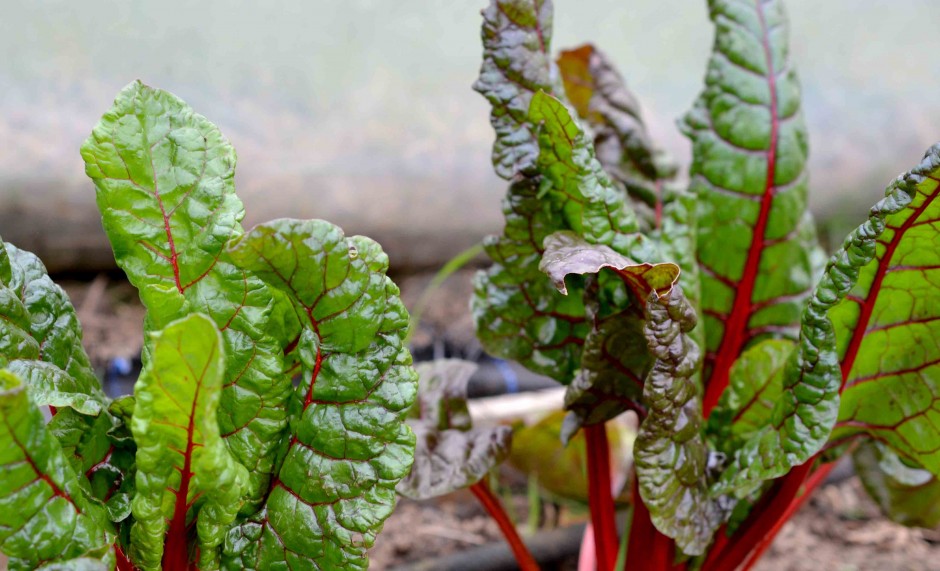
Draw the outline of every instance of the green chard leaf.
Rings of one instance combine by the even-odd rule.
[[[259,506],[273,473],[276,448],[286,425],[286,399],[291,388],[276,337],[283,334],[275,321],[265,327],[277,301],[269,290],[259,279],[233,265],[224,252],[227,243],[242,234],[243,205],[234,193],[235,151],[217,127],[172,94],[135,82],[124,88],[81,148],[87,174],[96,183],[98,207],[117,262],[137,288],[148,311],[145,324],[147,330],[159,330],[188,313],[201,312],[210,316],[224,337],[226,361],[219,419],[223,435],[234,456],[251,471],[250,494],[244,510],[249,513]]]
[[[290,401],[289,443],[264,508],[253,519],[232,529],[226,538],[223,566],[228,569],[268,569],[282,560],[292,568],[367,569],[366,551],[395,505],[395,485],[410,472],[416,439],[404,420],[415,401],[417,378],[403,341],[410,323],[395,286],[385,275],[389,260],[374,241],[361,237],[346,238],[340,229],[324,221],[281,220],[256,227],[230,247],[231,259],[286,295],[292,303],[300,325],[294,341],[283,348],[303,376]]]
[[[400,494],[413,499],[426,499],[444,495],[477,483],[508,456],[513,430],[508,426],[474,429],[467,405],[467,384],[477,367],[474,363],[460,360],[440,360],[415,366],[419,379],[418,399],[409,422],[417,440],[414,464],[409,475],[400,482],[397,489]]]
[[[889,446],[903,457],[940,477],[940,345],[937,341],[940,336],[940,199],[940,145],[933,145],[917,167],[899,177],[888,187],[885,198],[872,208],[870,219],[846,241],[854,240],[868,263],[862,269],[857,283],[843,302],[830,311],[837,328],[838,347],[844,383],[838,420],[832,435],[833,441],[841,441],[860,433],[868,435]]]
[[[916,526],[931,529],[940,525],[940,479],[926,470],[906,465],[900,457],[885,446],[877,442],[864,442],[854,451],[852,456],[856,470],[865,488],[886,515],[894,521],[909,526]]]
[[[663,151],[656,149],[642,119],[639,101],[627,87],[623,79],[605,54],[589,43],[574,49],[562,51],[557,60],[567,98],[578,114],[594,133],[594,146],[597,159],[611,178],[623,185],[632,200],[631,204],[640,215],[645,230],[657,227],[657,209],[662,207],[664,188],[676,175],[677,167]]]
[[[20,379],[13,372],[2,370],[0,374],[0,508],[0,551],[10,556],[10,569],[33,569],[45,563],[61,562],[80,557],[87,557],[113,564],[112,544],[114,532],[102,506],[90,498],[55,438],[45,425],[42,415]]]
[[[693,145],[690,190],[697,198],[697,254],[701,270],[706,386],[704,406],[707,416],[727,384],[730,369],[738,355],[753,341],[769,337],[796,338],[801,308],[815,281],[814,266],[818,248],[813,224],[807,209],[807,134],[800,106],[800,86],[789,59],[787,41],[788,27],[782,0],[765,0],[744,3],[733,0],[709,0],[710,14],[717,28],[706,79],[706,87],[682,123]]]
[[[77,473],[89,476],[96,498],[106,499],[111,492],[111,488],[126,476],[126,472],[113,464],[109,456],[115,448],[107,434],[121,424],[106,411],[108,403],[81,342],[82,332],[75,311],[66,293],[50,279],[42,263],[35,255],[4,243],[0,250],[2,254],[0,296],[4,301],[0,311],[4,317],[0,322],[4,339],[9,340],[0,351],[0,360],[24,381],[34,402],[40,406],[49,406],[54,413],[48,427]]]
[[[729,385],[718,404],[709,417],[706,430],[713,436],[712,441],[721,452],[730,455],[771,421],[773,409],[781,397],[783,389],[783,378],[786,366],[796,345],[794,341],[783,339],[768,339],[749,347],[734,364],[730,372]]]
[[[828,313],[840,304],[860,280],[860,273],[874,258],[876,241],[883,230],[885,211],[904,207],[893,194],[873,208],[871,218],[847,237],[842,246],[830,259],[803,312],[799,341],[783,370],[782,390],[765,425],[751,436],[736,452],[733,460],[714,489],[716,493],[732,493],[739,498],[746,497],[759,488],[764,481],[782,476],[792,468],[811,460],[828,441],[840,409],[840,391],[842,384],[842,373],[837,345],[836,328]]]
[[[648,408],[647,415],[642,421],[634,448],[634,457],[640,493],[655,526],[664,534],[675,539],[679,548],[688,555],[701,555],[709,544],[715,531],[728,515],[731,505],[723,498],[713,499],[709,489],[709,449],[702,435],[703,418],[697,374],[700,363],[700,350],[688,334],[696,326],[695,310],[684,297],[681,286],[677,285],[661,296],[651,292],[647,305],[647,317],[644,329],[654,361],[643,387],[643,399]]]
[[[479,77],[473,87],[492,104],[490,121],[497,134],[493,149],[493,164],[498,175],[507,180],[513,180],[518,174],[533,175],[539,150],[535,126],[530,120],[529,113],[531,99],[536,92],[560,93],[558,73],[551,56],[552,19],[553,5],[551,0],[492,0],[483,13],[482,40],[484,49],[483,60]]]
[[[228,525],[234,521],[247,486],[248,472],[230,453],[220,436],[218,416],[224,366],[224,348],[221,335],[213,322],[206,315],[194,314],[170,324],[162,332],[152,333],[152,355],[135,386],[136,404],[130,426],[137,444],[136,492],[131,507],[135,520],[131,531],[130,557],[142,570],[187,569],[192,564],[188,541],[192,528],[196,528],[199,569],[219,569],[219,548]]]

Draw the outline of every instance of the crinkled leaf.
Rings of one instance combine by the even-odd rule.
[[[853,453],[853,459],[856,470],[865,488],[886,515],[894,521],[904,525],[928,528],[934,528],[940,525],[940,480],[927,470],[906,465],[899,456],[883,445],[877,442],[864,442]]]
[[[224,567],[231,569],[267,569],[281,561],[294,568],[366,569],[368,562],[365,552],[395,505],[395,486],[410,470],[416,440],[404,420],[415,399],[416,379],[409,354],[402,342],[410,323],[395,286],[385,275],[389,261],[378,245],[364,237],[346,238],[340,229],[324,221],[281,220],[256,227],[230,248],[233,260],[288,296],[302,325],[295,342],[285,348],[301,369],[302,381],[291,398],[290,439],[286,453],[263,510],[250,521],[232,529],[226,538]]]
[[[223,252],[228,241],[242,234],[243,205],[234,193],[235,151],[218,128],[174,95],[134,82],[121,91],[81,149],[88,175],[95,182],[99,209],[118,264],[137,288],[148,311],[145,323],[148,330],[161,329],[172,321],[193,312],[207,313],[223,333],[226,359],[220,418],[224,438],[237,459],[251,470],[251,487],[246,512],[257,508],[269,484],[277,444],[286,424],[286,398],[291,388],[289,378],[283,375],[283,360],[275,338],[283,334],[278,321],[267,322],[276,301],[266,286],[258,279],[230,264]]]
[[[414,407],[418,417],[408,420],[416,436],[415,461],[408,476],[399,483],[397,489],[400,494],[415,499],[425,499],[443,495],[476,484],[508,456],[513,431],[507,426],[473,429],[467,405],[467,383],[477,367],[474,363],[457,360],[440,360],[415,366],[419,379],[418,401]]]
[[[688,334],[696,324],[695,311],[683,296],[681,286],[676,285],[669,294],[660,297],[652,292],[647,303],[647,319],[644,329],[654,361],[644,384],[643,397],[647,407],[647,415],[641,424],[634,448],[634,457],[640,493],[655,526],[664,534],[674,538],[684,553],[691,555],[702,554],[727,513],[727,503],[721,498],[713,500],[709,491],[708,473],[709,451],[701,431],[703,423],[700,395],[696,377],[700,361],[700,351]]]
[[[220,436],[218,415],[224,368],[223,341],[214,323],[206,315],[195,314],[172,323],[160,332],[152,334],[152,354],[135,386],[136,405],[130,425],[137,445],[136,494],[131,503],[135,520],[131,532],[131,559],[142,570],[164,569],[186,569],[191,561],[189,538],[195,526],[199,569],[217,569],[219,565],[219,546],[230,523],[234,521],[247,486],[248,472],[233,457]]]
[[[870,220],[854,231],[830,259],[803,312],[799,342],[784,368],[782,392],[772,411],[769,423],[752,435],[744,445],[736,451],[734,459],[715,488],[717,493],[733,493],[741,499],[760,487],[763,482],[786,474],[790,469],[811,459],[828,440],[839,410],[839,394],[842,380],[835,328],[828,313],[843,300],[859,279],[860,269],[870,263],[875,253],[875,242],[883,227],[883,206],[875,206]]]
[[[641,400],[644,377],[649,369],[650,359],[643,327],[645,316],[644,303],[651,293],[667,295],[679,277],[679,267],[670,263],[637,263],[604,245],[593,245],[568,230],[549,235],[545,241],[545,251],[540,266],[562,294],[567,294],[565,280],[568,275],[595,275],[605,268],[624,282],[633,297],[620,297],[617,311],[606,315],[601,312],[600,294],[590,287],[586,293],[586,305],[593,326],[585,341],[580,370],[565,394],[565,409],[571,411],[562,435],[565,441],[583,425],[604,422],[629,409],[642,410]]]
[[[940,202],[940,145],[933,145],[917,167],[902,175],[887,189],[886,198],[873,207],[870,219],[862,228],[865,234],[864,254],[870,262],[862,270],[858,282],[844,302],[832,310],[831,315],[837,327],[844,385],[838,421],[832,437],[840,440],[860,432],[866,433],[940,477],[940,345],[937,341],[940,336]]]
[[[4,244],[10,262],[11,276],[7,285],[18,294],[30,318],[30,333],[39,345],[40,360],[53,364],[73,378],[77,384],[87,394],[104,401],[105,399],[82,344],[82,332],[76,313],[66,293],[52,281],[38,257],[29,252],[17,248],[9,244]]]
[[[89,498],[61,448],[46,426],[42,415],[20,379],[10,371],[0,371],[0,508],[0,550],[10,557],[10,564],[13,569],[34,568],[43,563],[62,561],[85,556],[113,563],[112,544],[114,532],[102,507]]]
[[[621,253],[637,252],[644,260],[657,257],[650,244],[639,235],[627,233],[636,230],[635,218],[625,204],[623,196],[612,184],[593,155],[592,146],[562,102],[540,91],[532,100],[530,119],[540,125],[538,166],[543,178],[518,180],[511,187],[504,210],[507,222],[503,235],[486,241],[486,250],[496,264],[477,276],[472,307],[479,337],[486,350],[495,355],[518,361],[531,370],[548,375],[565,384],[570,382],[579,367],[581,348],[591,326],[586,320],[582,286],[578,284],[569,298],[560,295],[539,271],[544,239],[557,230],[571,230],[590,243],[604,244]]]
[[[805,212],[807,199],[807,134],[800,107],[800,86],[789,58],[787,42],[788,27],[782,0],[743,2],[735,0],[711,0],[708,6],[717,30],[704,90],[684,120],[684,129],[693,144],[690,189],[697,197],[697,252],[702,274],[702,311],[704,318],[706,384],[716,387],[706,391],[705,405],[706,414],[716,404],[735,359],[752,340],[770,336],[796,338],[800,320],[800,310],[813,285],[813,259],[817,246],[813,223]]]
[[[84,415],[96,416],[105,408],[104,398],[98,386],[85,386],[52,363],[30,360],[16,360],[9,363],[6,368],[22,379],[29,388],[33,401],[40,406],[48,405],[58,408],[69,407]]]
[[[616,252],[604,244],[595,245],[569,231],[559,231],[548,236],[545,241],[545,249],[539,268],[549,276],[556,288],[564,295],[568,294],[564,279],[569,275],[598,274],[602,268],[609,268],[621,278],[641,299],[646,299],[653,291],[659,296],[666,295],[676,283],[680,271],[677,265],[670,263],[638,263]]]
[[[709,417],[707,428],[718,448],[726,454],[731,454],[771,421],[773,409],[781,397],[785,367],[796,345],[794,341],[781,339],[769,339],[756,344],[746,350],[732,367],[729,378],[729,385],[718,404]]]
[[[490,121],[497,134],[493,149],[493,163],[497,174],[510,181],[519,173],[532,174],[539,151],[535,128],[529,117],[530,100],[537,91],[560,92],[557,70],[551,57],[552,16],[553,8],[551,0],[492,0],[483,13],[483,24],[481,34],[484,50],[480,75],[473,87],[489,101],[492,107]]]
[[[663,200],[664,186],[677,172],[675,164],[661,151],[655,148],[641,116],[640,104],[605,54],[592,45],[587,44],[574,49],[562,51],[557,61],[567,97],[581,119],[590,126],[594,134],[594,146],[597,158],[607,173],[615,180],[623,184],[632,200],[632,206],[642,214],[646,228],[656,227],[656,207]]]

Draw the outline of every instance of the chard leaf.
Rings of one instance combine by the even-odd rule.
[[[624,186],[632,200],[632,206],[643,214],[645,226],[650,229],[656,226],[656,207],[662,200],[664,183],[675,176],[677,169],[665,153],[655,148],[641,116],[640,104],[605,54],[592,45],[586,44],[574,49],[562,51],[557,60],[567,98],[578,114],[593,131],[595,152],[598,160],[608,174]]]
[[[24,381],[34,402],[40,406],[50,406],[57,410],[48,426],[77,474],[84,474],[98,484],[99,480],[90,470],[104,474],[112,471],[115,480],[126,475],[108,461],[112,446],[107,433],[119,423],[104,410],[108,403],[81,342],[82,336],[76,313],[66,293],[50,279],[42,263],[35,255],[8,244],[2,244],[0,299],[4,300],[0,309],[4,317],[0,322],[4,342],[0,342],[0,359]],[[95,497],[103,500],[109,494],[110,486],[92,485]]]
[[[9,363],[6,368],[23,380],[29,388],[32,399],[39,406],[50,406],[58,408],[69,407],[82,415],[96,416],[101,413],[105,406],[103,396],[98,386],[85,386],[52,363],[30,360],[16,360]]]
[[[72,377],[84,393],[104,403],[106,400],[82,344],[82,332],[76,313],[66,293],[51,280],[43,264],[34,254],[17,248],[9,244],[4,244],[10,265],[10,279],[5,282],[13,291],[17,292],[29,317],[30,333],[39,345],[41,360],[54,365]]]
[[[416,376],[403,341],[410,323],[395,286],[385,275],[389,261],[378,245],[365,237],[346,238],[338,227],[323,221],[280,220],[256,227],[229,248],[234,261],[289,297],[302,327],[294,342],[285,348],[302,373],[302,381],[290,398],[290,436],[284,458],[263,510],[247,522],[232,529],[226,537],[224,564],[226,569],[268,569],[284,560],[292,568],[367,569],[366,551],[395,505],[395,485],[410,471],[416,440],[404,420],[416,397]]]
[[[140,569],[188,569],[192,561],[188,541],[195,526],[197,540],[198,568],[216,570],[219,566],[219,548],[228,525],[234,521],[247,486],[248,472],[230,454],[219,433],[218,413],[224,366],[222,335],[206,315],[194,314],[170,324],[162,332],[152,333],[152,354],[135,386],[136,403],[130,424],[137,446],[136,492],[131,507],[135,520],[131,532],[130,557]]]
[[[228,446],[242,464],[250,469],[250,493],[244,511],[251,512],[259,506],[273,473],[276,448],[286,425],[286,399],[291,388],[289,378],[282,374],[284,361],[275,338],[284,334],[276,321],[266,326],[276,300],[263,282],[234,266],[224,254],[226,243],[242,234],[243,205],[234,194],[235,151],[218,128],[174,95],[134,82],[121,91],[81,149],[88,175],[96,183],[98,207],[117,262],[137,288],[148,311],[145,324],[147,330],[157,330],[190,313],[199,311],[210,316],[223,335],[226,357],[220,416],[221,429]]]
[[[803,312],[799,342],[785,366],[781,393],[764,428],[753,434],[735,454],[734,459],[715,487],[715,493],[732,493],[739,498],[746,497],[759,488],[764,481],[782,476],[792,468],[808,461],[825,445],[832,431],[840,407],[839,396],[842,380],[835,327],[829,316],[829,311],[840,303],[860,279],[860,270],[870,263],[875,253],[875,243],[884,226],[883,211],[897,205],[892,196],[873,208],[871,218],[847,237],[842,246],[830,259]]]
[[[593,245],[568,230],[549,235],[545,241],[545,251],[540,267],[550,278],[560,292],[567,295],[565,280],[568,275],[595,275],[605,268],[625,284],[632,297],[621,297],[618,303],[609,303],[619,308],[608,315],[601,314],[599,288],[589,288],[586,295],[588,309],[593,326],[586,339],[581,360],[581,369],[566,391],[565,407],[570,413],[561,436],[565,442],[583,425],[606,422],[628,409],[643,410],[641,402],[643,382],[650,365],[648,346],[643,330],[645,315],[644,301],[652,294],[667,295],[678,279],[679,267],[670,263],[637,263],[604,245]]]
[[[886,444],[904,457],[940,477],[940,343],[940,241],[937,222],[940,214],[940,145],[933,145],[917,167],[899,177],[888,187],[885,198],[873,207],[869,221],[860,228],[866,238],[864,255],[870,262],[862,268],[859,280],[844,302],[831,311],[836,326],[844,380],[842,403],[832,439],[842,440],[859,433],[865,433]]]
[[[79,557],[103,559],[113,565],[112,543],[114,532],[101,506],[87,497],[79,482],[79,478],[45,424],[42,415],[19,378],[12,372],[4,370],[0,372],[0,506],[0,551],[9,556],[12,568],[34,568],[44,563],[64,561]]]
[[[736,358],[753,340],[769,337],[795,338],[799,327],[801,306],[814,285],[813,260],[818,247],[812,222],[806,212],[807,192],[807,134],[800,107],[800,86],[789,58],[787,42],[788,25],[781,0],[762,0],[744,3],[734,0],[709,0],[710,15],[717,29],[704,90],[684,120],[684,130],[693,144],[690,189],[697,197],[697,253],[702,275],[702,312],[704,317],[706,390],[704,404],[706,415],[717,402]]]
[[[540,125],[538,166],[544,177],[523,179],[511,185],[505,209],[507,224],[503,235],[485,241],[486,251],[496,264],[477,276],[472,307],[478,334],[485,349],[495,355],[516,360],[531,370],[550,376],[567,385],[579,367],[581,350],[590,329],[585,313],[582,287],[577,284],[575,294],[564,298],[539,271],[539,263],[544,250],[542,243],[554,231],[571,230],[591,244],[604,244],[621,253],[632,252],[644,259],[657,257],[650,243],[637,234],[627,234],[636,230],[635,218],[593,155],[592,145],[562,102],[540,91],[532,99],[529,120]]]
[[[916,526],[931,529],[940,525],[940,480],[927,470],[906,465],[902,459],[888,448],[877,442],[864,442],[854,451],[852,456],[856,470],[865,488],[886,515],[894,521],[909,526]]]
[[[413,499],[426,499],[444,495],[477,483],[508,456],[513,430],[507,426],[473,429],[467,404],[467,383],[477,367],[474,363],[457,360],[440,360],[415,366],[419,379],[418,400],[409,423],[416,436],[415,460],[410,473],[398,485],[397,489],[400,494]]]
[[[747,349],[735,363],[731,370],[728,388],[708,419],[708,431],[714,436],[713,440],[723,453],[732,454],[745,442],[763,429],[771,420],[774,407],[781,398],[783,390],[783,378],[786,366],[796,345],[794,341],[782,339],[770,339],[758,343]]]
[[[498,175],[507,180],[513,180],[518,173],[532,175],[539,150],[535,127],[529,118],[530,101],[537,91],[560,92],[557,68],[551,58],[552,17],[553,7],[551,0],[492,0],[483,13],[483,24],[481,33],[484,51],[480,75],[473,87],[492,104],[490,121],[497,135],[493,150],[493,164]]]
[[[708,473],[709,451],[701,432],[703,421],[697,376],[700,360],[700,351],[688,334],[696,324],[695,311],[683,296],[681,287],[677,285],[670,292],[660,296],[651,292],[647,305],[647,319],[644,329],[654,361],[643,387],[643,398],[648,408],[648,414],[641,424],[634,448],[634,457],[640,493],[655,526],[662,533],[675,539],[679,548],[688,555],[701,555],[709,544],[715,531],[727,515],[728,507],[722,499],[714,500],[709,491]]]

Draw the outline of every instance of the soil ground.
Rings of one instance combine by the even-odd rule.
[[[757,567],[757,571],[940,571],[940,531],[909,529],[886,520],[867,496],[856,478],[852,477],[841,482],[822,486],[796,517],[784,527],[774,544]],[[468,493],[460,493],[437,501],[423,502],[402,501],[389,520],[371,553],[371,569],[379,571],[500,540],[499,531]],[[85,343],[95,366],[103,369],[115,357],[132,358],[138,354],[143,340],[141,330],[144,312],[132,287],[119,279],[100,276],[90,282],[68,281],[63,283],[78,311],[85,329]],[[467,353],[477,352],[467,305],[471,289],[471,271],[457,273],[430,299],[423,326],[414,339],[417,345],[432,343],[433,339],[443,340],[452,345],[467,347]],[[406,305],[412,308],[431,276],[416,276],[399,280]],[[519,495],[517,513],[526,514],[525,499]],[[578,517],[562,512],[561,523],[576,521]]]

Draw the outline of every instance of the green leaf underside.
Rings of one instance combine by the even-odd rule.
[[[843,377],[838,349],[836,328],[828,313],[840,304],[860,280],[860,272],[874,260],[877,239],[883,230],[885,213],[903,208],[910,200],[907,194],[899,190],[875,206],[868,221],[852,232],[830,259],[803,312],[800,338],[783,371],[782,391],[771,413],[768,424],[749,438],[736,452],[732,463],[724,473],[715,489],[716,493],[733,493],[740,498],[750,495],[765,481],[784,475],[793,467],[809,461],[828,441],[840,409],[840,393]]]
[[[566,442],[582,425],[606,422],[628,409],[643,410],[641,402],[643,379],[649,369],[650,358],[643,330],[645,301],[652,292],[661,297],[669,294],[679,275],[679,268],[672,263],[652,264],[635,262],[604,245],[592,245],[568,230],[551,234],[545,241],[545,250],[540,266],[561,293],[567,294],[565,280],[568,275],[600,275],[610,280],[615,275],[632,295],[622,295],[616,303],[602,303],[598,288],[589,288],[585,297],[592,328],[586,338],[581,359],[581,369],[566,391],[564,408],[570,412],[562,436]],[[614,305],[616,309],[604,312],[600,305]]]
[[[137,445],[136,493],[131,506],[136,521],[132,527],[130,557],[140,569],[188,569],[190,564],[189,536],[195,526],[200,569],[219,569],[219,548],[225,532],[239,511],[248,480],[248,472],[230,453],[219,433],[218,411],[223,377],[224,359],[222,338],[215,324],[205,315],[194,314],[170,324],[161,332],[152,334],[152,355],[135,386],[136,404],[130,425]]]
[[[859,433],[867,433],[936,475],[940,475],[940,345],[940,251],[940,144],[927,150],[923,162],[888,186],[885,198],[874,207],[869,221],[863,228],[873,239],[866,242],[866,255],[875,259],[863,268],[858,282],[844,301],[830,312],[837,327],[844,386],[838,420],[831,437],[836,442]]]
[[[651,138],[642,120],[640,104],[605,54],[589,43],[574,49],[562,51],[557,60],[567,98],[582,120],[590,126],[594,134],[594,148],[599,162],[610,176],[624,186],[632,200],[631,204],[642,216],[645,228],[650,229],[656,227],[656,206],[662,200],[663,185],[675,176],[678,169],[664,153],[654,148]]]
[[[726,384],[732,363],[753,339],[796,336],[802,306],[814,283],[813,260],[817,247],[814,225],[806,212],[807,192],[806,163],[808,137],[800,108],[800,90],[796,74],[789,61],[787,42],[788,28],[782,0],[709,0],[710,15],[716,26],[715,42],[706,77],[706,87],[682,124],[693,145],[690,188],[697,197],[697,237],[702,289],[702,313],[704,317],[706,385],[716,385],[705,397],[705,409],[709,412]]]
[[[235,151],[217,127],[172,94],[135,82],[123,89],[81,149],[88,176],[94,180],[103,222],[118,263],[138,290],[148,312],[145,326],[150,330],[161,329],[173,320],[193,312],[207,313],[222,332],[227,356],[221,402],[220,423],[227,445],[251,474],[248,512],[256,508],[269,484],[277,443],[286,425],[286,398],[291,388],[289,378],[283,375],[283,360],[275,339],[277,327],[265,327],[275,301],[267,287],[258,279],[232,265],[223,254],[226,243],[242,234],[243,205],[234,194]]]
[[[113,566],[113,530],[102,507],[88,498],[77,475],[56,440],[47,428],[40,412],[20,379],[10,371],[0,371],[0,507],[0,550],[9,557],[10,569],[33,569],[45,563],[59,562],[85,556],[101,560]]]
[[[876,442],[864,442],[853,452],[853,459],[856,470],[865,488],[886,515],[894,521],[909,526],[916,526],[931,529],[940,524],[940,480],[929,471],[905,465],[901,459],[888,448]]]
[[[415,366],[419,379],[418,400],[409,423],[415,433],[417,441],[414,464],[408,476],[399,483],[397,489],[400,494],[413,499],[427,499],[447,494],[476,484],[508,456],[513,430],[507,426],[473,429],[467,405],[467,383],[477,367],[474,363],[460,360],[440,360]]]
[[[226,537],[223,567],[229,569],[267,569],[281,560],[293,568],[340,569],[367,569],[366,551],[395,505],[395,486],[411,469],[415,440],[404,419],[416,396],[416,377],[408,350],[401,344],[410,323],[395,286],[385,275],[389,260],[374,241],[361,237],[346,238],[340,229],[324,221],[279,220],[255,228],[230,247],[231,259],[286,295],[296,311],[298,330],[286,356],[302,371],[302,380],[290,400],[290,438],[280,470],[273,482],[265,507],[253,519],[232,529]]]
[[[560,93],[558,73],[552,60],[550,50],[553,6],[551,0],[492,0],[483,13],[482,39],[484,52],[480,75],[473,87],[489,101],[492,107],[490,120],[496,134],[492,157],[497,174],[508,181],[520,173],[532,175],[539,152],[535,125],[529,120],[530,101],[536,92]]]
[[[711,541],[713,533],[724,520],[728,507],[722,498],[713,499],[709,492],[708,472],[709,451],[701,432],[703,422],[701,404],[696,377],[700,361],[700,351],[688,334],[696,324],[695,311],[683,296],[681,287],[677,285],[669,294],[660,298],[651,293],[647,305],[647,318],[644,329],[654,361],[643,387],[643,398],[649,410],[642,423],[634,447],[634,459],[641,496],[657,529],[676,540],[677,546],[687,555],[701,555]]]

